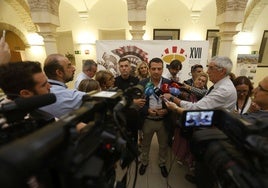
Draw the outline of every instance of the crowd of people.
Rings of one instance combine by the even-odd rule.
[[[58,119],[81,106],[83,96],[89,92],[94,90],[101,91],[114,90],[119,89],[123,91],[138,84],[144,86],[144,97],[132,99],[133,104],[137,106],[139,111],[139,120],[131,120],[127,129],[130,133],[134,141],[138,144],[138,138],[142,136],[139,174],[144,175],[149,164],[149,152],[153,136],[156,134],[159,146],[159,156],[158,164],[163,177],[168,177],[168,172],[166,165],[168,148],[170,139],[172,139],[171,145],[175,154],[182,163],[194,169],[194,159],[189,149],[189,143],[187,139],[181,137],[180,128],[176,121],[181,113],[185,110],[198,110],[222,108],[241,115],[242,117],[251,121],[255,121],[268,116],[268,77],[263,78],[255,89],[249,79],[245,76],[239,76],[232,81],[229,76],[233,67],[233,63],[228,57],[216,56],[209,60],[207,66],[207,71],[205,72],[203,66],[199,64],[191,66],[191,79],[183,81],[179,77],[179,73],[182,69],[182,63],[178,60],[173,60],[168,67],[169,74],[163,75],[164,64],[161,58],[156,57],[151,59],[148,63],[142,61],[137,64],[135,75],[130,74],[132,69],[130,60],[126,58],[121,58],[118,62],[118,68],[120,75],[115,77],[113,73],[108,70],[98,70],[98,65],[92,60],[85,60],[82,64],[82,72],[76,77],[75,84],[75,89],[68,88],[66,84],[74,79],[75,73],[75,67],[66,57],[60,54],[52,54],[48,55],[44,62],[42,70],[41,63],[33,61],[13,62],[9,62],[10,54],[8,45],[2,36],[0,43],[0,86],[7,98],[2,103],[14,100],[19,97],[28,97],[50,93],[54,93],[57,99],[55,103],[39,108],[50,117]],[[180,92],[175,95],[171,93],[162,90],[164,84],[170,85],[176,83]],[[208,90],[207,86],[209,80],[214,84]],[[160,90],[160,94],[156,90]]]

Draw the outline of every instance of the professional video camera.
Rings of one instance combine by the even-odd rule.
[[[261,188],[268,187],[268,123],[260,121],[254,124],[244,120],[238,116],[224,110],[196,110],[192,111],[185,111],[182,117],[182,129],[191,130],[194,132],[190,139],[191,143],[191,150],[196,159],[196,165],[195,172],[198,188],[211,188],[216,186],[224,188]]]
[[[40,107],[54,103],[56,100],[56,96],[51,93],[43,95],[39,95],[28,98],[18,98],[13,101],[8,102],[0,105],[0,117],[2,117],[2,121],[0,121],[0,146],[20,137],[24,136],[35,131],[49,123],[51,123],[55,120],[53,116],[45,112],[38,109]]]
[[[12,141],[0,147],[0,184],[4,187],[27,187],[27,181],[32,177],[36,177],[39,184],[49,187],[95,187],[106,188],[115,187],[116,183],[115,175],[115,163],[119,160],[122,168],[127,167],[134,159],[137,161],[138,152],[136,145],[128,137],[125,129],[127,120],[125,118],[123,111],[129,108],[133,108],[132,99],[142,97],[143,89],[141,86],[135,86],[123,92],[121,91],[104,91],[91,93],[85,97],[83,105],[77,110],[60,118],[60,120],[45,126],[27,135]],[[77,125],[81,122],[87,122],[86,126],[80,130],[80,133],[77,132]],[[124,182],[118,182],[118,186],[125,187]]]

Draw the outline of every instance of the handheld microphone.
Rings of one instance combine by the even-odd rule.
[[[56,98],[55,94],[51,93],[48,94],[40,95],[38,95],[27,98],[18,98],[11,102],[4,104],[3,103],[0,107],[0,113],[4,113],[13,111],[17,110],[29,112],[36,109],[53,103],[56,102]]]
[[[150,82],[148,82],[145,87],[144,93],[147,97],[151,96],[154,92],[154,85]]]
[[[180,89],[173,87],[169,88],[170,95],[171,94],[175,96],[181,95],[179,94],[181,93]]]
[[[163,92],[160,88],[156,87],[154,88],[154,92],[159,98],[162,94],[163,96]]]

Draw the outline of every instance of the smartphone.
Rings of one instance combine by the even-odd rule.
[[[164,102],[168,102],[168,99],[167,99],[163,97],[162,99]]]

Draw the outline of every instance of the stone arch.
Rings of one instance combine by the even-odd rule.
[[[4,0],[11,6],[12,6],[19,16],[24,24],[28,32],[36,32],[36,27],[32,20],[29,7],[25,1],[26,0]]]
[[[242,30],[245,31],[251,31],[254,26],[256,20],[263,10],[265,6],[266,4],[267,6],[267,0],[251,0],[246,9],[244,18],[242,26]]]
[[[0,22],[0,30],[8,30],[13,32],[20,37],[20,38],[23,42],[25,46],[25,47],[29,47],[30,46],[27,39],[23,33],[18,29],[12,25],[11,25],[7,23]]]

